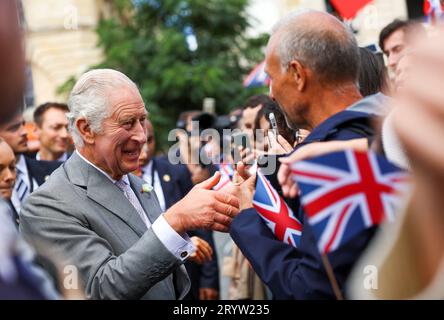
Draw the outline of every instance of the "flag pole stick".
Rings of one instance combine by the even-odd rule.
[[[328,277],[337,300],[344,300],[343,294],[342,293],[337,282],[337,280],[334,274],[333,269],[330,263],[326,254],[321,254],[323,263],[327,273]]]

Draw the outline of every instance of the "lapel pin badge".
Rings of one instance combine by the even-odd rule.
[[[166,174],[163,176],[163,180],[166,182],[169,182],[171,179],[170,175]]]

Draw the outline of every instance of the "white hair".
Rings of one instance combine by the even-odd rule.
[[[136,84],[124,74],[118,71],[110,69],[96,69],[84,73],[76,83],[70,95],[68,102],[68,106],[70,111],[67,115],[69,122],[69,127],[75,146],[78,147],[83,147],[83,140],[76,126],[76,121],[80,118],[84,118],[88,123],[92,131],[96,133],[101,133],[103,120],[110,116],[111,109],[108,100],[109,93],[113,90],[128,86],[133,87],[137,90]]]

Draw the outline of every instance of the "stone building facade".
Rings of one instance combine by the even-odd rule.
[[[97,46],[97,37],[95,30],[100,16],[107,13],[107,5],[105,1],[97,0],[22,0],[26,45],[26,55],[31,85],[27,88],[32,91],[35,106],[48,101],[65,101],[66,97],[57,95],[57,88],[72,76],[76,76],[85,71],[88,67],[101,61],[102,57],[101,51]]]

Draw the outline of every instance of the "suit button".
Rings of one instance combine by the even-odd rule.
[[[188,256],[188,252],[186,251],[184,251],[180,254],[181,258],[186,258]]]

